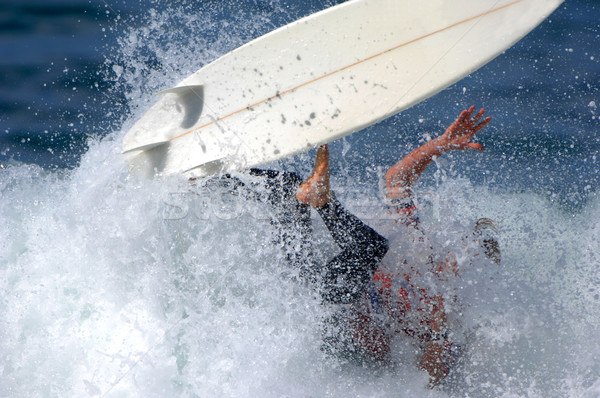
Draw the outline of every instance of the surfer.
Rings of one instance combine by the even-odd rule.
[[[316,285],[324,301],[340,308],[338,313],[324,324],[324,349],[337,354],[372,359],[382,363],[389,359],[391,342],[395,335],[402,333],[415,337],[422,347],[422,355],[418,366],[429,373],[433,385],[440,383],[447,375],[457,354],[457,345],[452,342],[452,335],[446,320],[446,308],[442,295],[418,286],[424,274],[433,274],[440,282],[457,273],[456,262],[452,257],[437,262],[431,255],[421,259],[419,264],[404,261],[399,264],[391,264],[390,254],[400,249],[352,214],[345,210],[330,188],[329,159],[328,149],[326,144],[318,149],[313,172],[304,182],[297,173],[271,170],[251,169],[249,178],[242,179],[227,175],[210,183],[224,184],[230,191],[272,206],[271,220],[277,230],[275,243],[282,248],[289,262],[300,269],[300,277]],[[412,186],[435,158],[450,150],[483,150],[482,145],[470,142],[474,135],[490,122],[490,117],[483,119],[484,109],[473,116],[474,106],[463,112],[448,128],[445,133],[414,150],[387,171],[385,178],[388,209],[397,219],[402,239],[427,245],[425,236],[420,230],[415,206],[412,200]],[[313,258],[310,206],[317,211],[341,251],[323,266]],[[485,252],[492,257],[499,255],[495,241],[487,240]]]
[[[328,325],[332,331],[327,339],[335,350],[342,346],[356,350],[378,361],[385,361],[390,353],[390,343],[395,334],[401,332],[418,338],[424,350],[418,366],[429,373],[433,385],[439,384],[447,375],[457,354],[458,346],[451,341],[451,332],[448,328],[443,296],[417,286],[420,274],[431,273],[442,282],[451,274],[457,274],[456,261],[451,258],[436,263],[431,258],[423,260],[423,264],[396,264],[392,267],[385,264],[390,242],[357,218],[345,211],[330,188],[328,148],[324,145],[318,149],[313,173],[301,184],[297,192],[298,201],[317,210],[342,252],[326,265],[321,272],[321,293],[326,302],[346,305],[340,315],[333,318]],[[419,229],[415,206],[411,198],[413,185],[435,158],[450,150],[484,150],[482,145],[471,142],[472,137],[490,122],[490,117],[483,119],[484,108],[473,116],[475,107],[471,107],[460,114],[456,121],[449,126],[445,133],[414,150],[387,171],[385,176],[386,196],[390,212],[398,215],[398,222],[418,232],[410,236],[417,240],[423,240]],[[487,251],[491,255],[498,255],[497,245],[487,241],[493,249]]]

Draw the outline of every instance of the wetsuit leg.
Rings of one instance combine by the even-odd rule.
[[[266,185],[262,191],[267,194],[266,200],[273,205],[275,212],[272,223],[278,228],[280,241],[291,263],[301,267],[304,277],[313,282],[320,282],[322,296],[327,301],[333,303],[352,303],[361,295],[388,249],[388,241],[356,217],[345,210],[335,197],[323,207],[317,209],[336,244],[343,250],[328,263],[322,271],[314,262],[310,237],[312,230],[309,206],[299,203],[296,198],[296,192],[303,180],[295,173],[253,169],[251,175],[260,177]]]
[[[257,200],[270,204],[273,212],[271,221],[278,231],[275,243],[280,245],[290,263],[300,268],[302,278],[318,283],[321,288],[321,293],[325,301],[333,303],[352,303],[361,295],[388,249],[388,241],[356,217],[345,210],[338,200],[334,198],[324,206],[317,209],[332,237],[342,251],[323,267],[315,264],[312,248],[312,228],[309,205],[300,204],[296,198],[296,192],[303,180],[297,173],[269,170],[251,169],[250,176],[259,177],[255,180],[241,182],[228,176],[226,178],[237,181],[235,190],[243,187],[247,194],[251,195]]]
[[[346,211],[335,197],[317,211],[341,251],[321,269],[314,262],[310,237],[312,230],[309,207],[298,202],[296,198],[296,192],[303,179],[292,173],[281,173],[273,171],[252,170],[251,175],[264,178],[259,179],[266,186],[254,190],[267,194],[262,200],[272,204],[274,211],[273,224],[277,226],[284,249],[292,263],[300,267],[302,276],[319,286],[321,296],[327,302],[336,304],[353,303],[362,295],[388,249],[388,241],[355,216]],[[364,357],[362,348],[357,344],[355,329],[348,321],[354,318],[353,307],[341,306],[333,316],[324,320],[322,333],[323,343],[321,348],[324,352],[365,364],[364,359],[373,359],[373,355]],[[370,333],[380,340],[374,340],[371,349],[380,348],[382,358],[386,354],[385,333]]]
[[[330,232],[332,237],[342,251],[326,264],[321,281],[321,295],[326,302],[337,304],[347,304],[356,302],[364,293],[375,271],[388,250],[388,241],[356,217],[345,210],[338,200],[334,198],[324,206],[317,210]],[[355,327],[350,320],[356,319],[353,306],[340,306],[338,310],[330,317],[324,320],[322,334],[323,343],[321,349],[328,354],[365,366],[380,359],[366,354],[357,339]],[[384,332],[378,331],[377,336],[380,341],[373,341],[373,346],[381,349],[381,357],[385,357],[386,337]]]
[[[338,246],[343,250],[328,263],[325,268],[322,283],[322,295],[325,300],[332,303],[353,303],[361,296],[388,249],[388,240],[383,237],[356,217],[345,210],[334,197],[324,206],[317,210]]]

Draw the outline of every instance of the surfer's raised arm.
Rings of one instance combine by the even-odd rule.
[[[452,150],[484,150],[482,145],[471,142],[472,137],[490,122],[491,116],[480,122],[485,112],[483,108],[472,118],[475,107],[471,106],[468,110],[463,110],[456,120],[448,128],[445,133],[414,150],[387,171],[385,178],[388,199],[402,199],[410,195],[410,189],[433,160],[445,152]]]

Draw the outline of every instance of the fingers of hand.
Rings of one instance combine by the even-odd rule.
[[[482,108],[480,110],[475,116],[472,121],[473,124],[475,124],[481,119],[485,112],[485,110],[486,109]]]
[[[473,128],[474,132],[475,133],[476,133],[482,129],[484,127],[491,121],[491,117],[488,117],[485,119],[480,123]]]
[[[465,110],[461,113],[461,117],[464,114],[463,122],[468,122],[471,118],[473,111],[474,113],[475,108],[476,107],[472,106],[467,110]]]
[[[473,150],[478,150],[483,151],[484,149],[484,148],[481,144],[475,143],[468,143],[467,145],[468,149]]]
[[[475,116],[471,119],[473,113],[476,107],[472,106],[470,108],[462,111],[455,122],[448,128],[446,132],[449,140],[454,141],[457,146],[466,149],[472,149],[483,150],[483,147],[478,144],[476,148],[468,146],[466,142],[456,142],[457,139],[462,141],[465,137],[469,142],[476,133],[480,131],[484,127],[491,121],[490,117],[485,118],[484,120],[480,122],[485,113],[485,109],[481,108]]]
[[[484,109],[480,110],[478,114],[471,120],[472,115],[476,107],[472,106],[468,109],[463,110],[453,125],[455,129],[452,129],[458,133],[467,133],[471,130],[473,126],[483,115]]]
[[[468,117],[468,109],[467,111],[466,109],[462,111],[458,117],[456,123],[458,124],[462,124],[467,120],[469,119],[470,115]]]
[[[481,122],[482,123],[477,124],[483,116],[485,112],[486,111],[483,107],[473,118],[473,119],[468,121],[467,133],[468,133],[470,137],[475,136],[473,135],[482,129],[482,128],[490,122],[491,118],[489,117],[488,117]],[[473,107],[470,108],[473,109]]]
[[[470,118],[475,109],[474,105],[473,107],[472,105],[468,110],[469,118]]]

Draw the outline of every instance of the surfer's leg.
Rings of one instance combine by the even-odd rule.
[[[322,282],[322,294],[327,301],[341,303],[353,302],[363,291],[388,249],[388,241],[359,219],[346,211],[332,193],[330,188],[329,169],[329,155],[327,145],[322,145],[317,152],[315,163],[311,176],[300,185],[296,195],[299,202],[304,203],[316,208],[334,240],[343,251],[339,254],[326,265]]]
[[[332,199],[324,206],[317,209],[331,235],[342,251],[326,264],[323,274],[320,293],[325,301],[335,304],[345,304],[354,303],[365,294],[374,273],[388,250],[388,241],[356,217],[345,210],[332,194]],[[371,364],[381,364],[386,358],[389,348],[389,337],[385,330],[371,319],[367,319],[359,313],[354,312],[355,306],[340,306],[340,312],[324,322],[322,349],[327,353],[358,362],[363,366]]]
[[[388,240],[379,234],[355,216],[345,210],[336,198],[332,195],[330,201],[324,206],[317,209],[332,237],[342,251],[326,264],[322,285],[322,295],[326,301],[334,303],[352,303],[363,293],[366,286],[388,250]]]
[[[319,147],[317,151],[314,168],[310,176],[298,187],[296,195],[299,202],[317,208],[325,205],[331,198],[328,145],[326,144]]]

